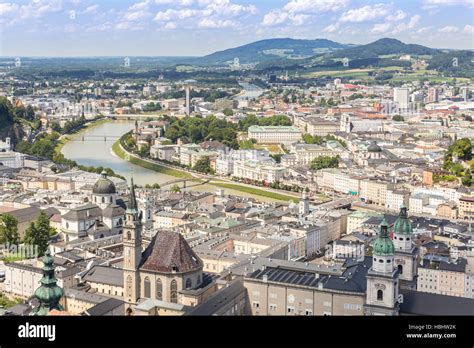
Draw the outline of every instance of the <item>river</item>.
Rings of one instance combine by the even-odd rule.
[[[175,177],[156,172],[133,164],[118,157],[112,152],[111,148],[116,139],[134,128],[134,121],[111,121],[111,122],[99,124],[88,128],[78,134],[67,137],[70,139],[62,148],[62,152],[66,158],[73,160],[82,165],[109,167],[117,173],[123,176],[128,180],[133,176],[135,183],[141,185],[157,183],[160,184],[176,179]],[[253,197],[262,201],[276,201],[272,199],[229,189],[224,189],[225,193],[235,195]],[[190,188],[190,190],[199,191],[216,192],[217,187],[210,185],[201,185]],[[107,137],[105,141],[103,137]]]

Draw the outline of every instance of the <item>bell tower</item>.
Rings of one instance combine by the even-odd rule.
[[[127,315],[133,314],[133,307],[137,302],[140,294],[139,287],[139,273],[138,271],[142,255],[142,238],[141,234],[142,230],[142,226],[141,217],[138,210],[133,179],[131,181],[129,201],[127,205],[124,227],[123,238],[123,250],[124,260],[123,264],[124,284],[124,294],[125,310]]]
[[[413,231],[412,224],[408,217],[406,205],[402,204],[399,215],[393,227],[393,241],[395,249],[395,266],[398,270],[400,275],[400,287],[408,289],[416,289],[417,267],[417,260],[418,250],[413,242]]]
[[[399,306],[398,301],[398,290],[399,286],[398,281],[399,276],[398,271],[394,266],[394,255],[395,251],[394,245],[388,234],[388,225],[384,217],[380,225],[380,230],[378,236],[374,242],[373,249],[372,266],[367,273],[367,283],[366,304],[365,309],[366,315],[397,315]]]

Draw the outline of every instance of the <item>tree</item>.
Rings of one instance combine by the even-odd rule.
[[[223,111],[224,115],[227,116],[233,116],[233,110],[229,108],[225,108]]]
[[[303,134],[302,138],[305,143],[308,144],[317,144],[319,145],[323,143],[323,138],[319,136],[312,136],[311,134],[305,133],[307,134]]]
[[[181,187],[180,189],[179,185],[176,184],[172,186],[170,190],[171,192],[176,193],[180,193],[181,191]]]
[[[148,144],[145,144],[141,145],[139,152],[139,155],[142,157],[147,157],[149,155],[150,151],[150,146]]]
[[[197,161],[193,168],[195,170],[201,173],[210,174],[208,173],[213,173],[213,169],[211,167],[210,158],[206,156]]]
[[[253,149],[254,147],[255,139],[248,139],[246,140],[242,140],[239,144],[239,149]]]
[[[319,156],[312,161],[310,166],[312,170],[317,170],[327,168],[337,168],[339,164],[339,157],[323,156]]]
[[[9,214],[5,214],[0,217],[0,239],[1,243],[6,242],[10,244],[15,245],[19,243],[18,222],[16,218]]]
[[[50,222],[48,216],[43,212],[41,212],[37,219],[35,223],[31,222],[25,233],[25,238],[24,243],[30,245],[36,245],[38,248],[39,256],[43,256],[47,249],[49,244],[50,236],[55,233],[55,229],[50,226]]]
[[[394,115],[392,118],[393,121],[402,122],[404,122],[404,117],[400,115]]]

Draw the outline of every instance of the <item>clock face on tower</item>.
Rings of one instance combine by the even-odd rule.
[[[288,302],[290,303],[294,303],[295,299],[294,295],[289,295],[288,298]]]

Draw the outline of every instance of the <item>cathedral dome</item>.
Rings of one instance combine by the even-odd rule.
[[[410,220],[408,218],[407,212],[407,208],[403,204],[400,209],[400,213],[399,216],[395,222],[393,228],[393,232],[396,234],[402,234],[407,235],[412,234],[413,229],[412,228],[412,224]]]
[[[116,188],[114,184],[111,180],[107,178],[107,174],[104,170],[101,174],[101,178],[94,184],[93,189],[93,194],[115,194],[116,192]]]
[[[382,152],[382,150],[380,146],[379,147],[375,141],[371,143],[371,144],[367,149],[367,151],[373,153]]]
[[[388,225],[384,217],[380,227],[380,232],[373,245],[373,254],[379,256],[386,256],[393,255],[395,251],[394,245],[392,241],[388,235]]]

